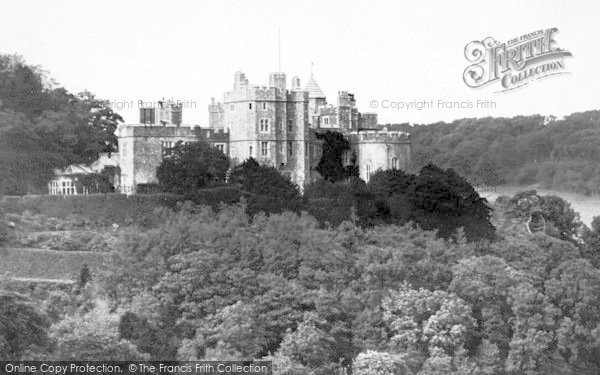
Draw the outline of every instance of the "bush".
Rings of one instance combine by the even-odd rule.
[[[297,186],[272,167],[261,165],[251,158],[242,164],[236,167],[233,172],[231,178],[231,183],[238,184],[247,202],[247,211],[250,216],[262,211],[268,213],[279,213],[285,210],[298,211],[302,208],[303,204],[302,198]]]
[[[157,176],[160,186],[163,191],[181,194],[188,194],[193,193],[199,189],[224,182],[229,165],[229,161],[226,155],[206,142],[203,141],[186,144],[179,142],[163,160],[157,170]]]
[[[306,187],[304,196],[306,201],[305,209],[322,224],[328,223],[334,226],[338,225],[344,221],[356,220],[365,225],[372,224],[376,209],[374,203],[373,197],[368,191],[364,181],[358,178],[351,178],[343,182],[334,183],[326,180],[320,180]]]
[[[186,199],[192,201],[197,204],[210,206],[214,208],[218,207],[221,203],[228,204],[233,204],[239,202],[242,195],[239,185],[227,185],[229,186],[224,186],[212,188],[201,189],[185,196]]]
[[[87,231],[66,231],[55,233],[28,233],[15,244],[19,246],[39,249],[43,249],[65,251],[82,251],[107,252],[113,247],[116,240],[115,236],[111,233],[99,233],[85,230]]]
[[[100,194],[61,196],[42,195],[11,198],[7,197],[0,202],[0,209],[5,211],[10,220],[20,224],[27,230],[39,231],[68,230],[96,227],[105,227],[114,224],[141,224],[146,226],[155,214],[156,209],[164,208],[177,209],[179,203],[189,200],[202,205],[209,205],[216,209],[221,203],[230,204],[239,202],[242,195],[239,185],[228,185],[219,187],[201,189],[185,195],[179,195],[167,193],[127,195],[121,194]]]

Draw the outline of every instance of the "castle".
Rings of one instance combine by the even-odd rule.
[[[390,131],[377,124],[377,114],[358,112],[354,95],[346,91],[339,91],[336,105],[328,104],[325,96],[312,75],[303,89],[299,77],[293,77],[288,91],[285,72],[271,73],[268,86],[251,85],[243,72],[236,72],[234,82],[233,91],[225,92],[222,102],[215,102],[214,97],[208,107],[209,127],[182,125],[182,105],[171,101],[159,102],[158,108],[140,108],[140,124],[120,124],[117,129],[120,174],[120,191],[126,193],[138,192],[138,185],[156,183],[156,169],[160,164],[163,156],[178,142],[192,142],[201,139],[219,149],[230,158],[232,167],[252,157],[260,163],[276,168],[301,188],[306,184],[316,181],[321,176],[315,169],[323,153],[323,141],[317,134],[329,131],[340,132],[350,142],[351,148],[343,154],[344,165],[358,165],[360,177],[367,182],[372,173],[379,169],[406,169],[410,162],[410,134],[398,131]]]

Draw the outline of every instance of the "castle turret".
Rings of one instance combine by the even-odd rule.
[[[326,99],[326,97],[322,91],[311,73],[311,76],[305,87],[305,92],[306,90],[309,94],[309,99]]]
[[[240,89],[248,87],[248,80],[245,76],[245,74],[239,71],[235,73],[234,90],[235,92],[240,91]]]
[[[319,128],[318,114],[318,108],[327,104],[325,95],[321,90],[314,77],[311,72],[311,76],[304,89],[308,93],[309,101],[309,125],[314,128]]]
[[[346,91],[339,91],[338,94],[338,118],[337,123],[339,124],[340,130],[345,131],[354,131],[358,129],[358,111],[356,107],[356,102],[353,94]]]
[[[378,124],[378,117],[377,113],[368,112],[364,112],[360,114],[359,123],[359,130],[362,129],[376,129]]]
[[[224,110],[223,106],[221,102],[215,102],[215,98],[211,98],[211,102],[208,107],[209,109],[209,127],[215,129],[224,129]]]
[[[140,108],[140,123],[146,125],[164,125],[162,126],[173,125],[180,126],[182,123],[182,102],[175,102],[172,100],[164,101],[164,99],[155,103],[151,106]]]
[[[172,100],[167,101],[159,101],[159,108],[158,108],[160,124],[165,125],[173,125],[180,126],[182,123],[182,103],[177,101],[177,103]]]
[[[298,76],[294,76],[292,79],[292,91],[301,91],[302,89],[300,83],[300,79]]]
[[[280,93],[281,94],[285,93],[286,89],[286,74],[281,72],[276,72],[278,73],[271,73],[269,77],[269,87],[274,87],[278,89]]]
[[[386,127],[381,130],[368,130],[352,132],[347,134],[350,141],[352,150],[356,155],[360,178],[368,182],[372,174],[378,170],[395,169],[399,169],[408,170],[411,160],[411,145],[410,134],[400,131],[389,131]]]

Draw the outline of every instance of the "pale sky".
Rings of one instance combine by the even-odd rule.
[[[207,126],[207,106],[212,96],[221,101],[224,91],[232,90],[234,73],[242,70],[253,84],[267,85],[269,73],[278,70],[278,28],[281,33],[281,67],[287,74],[289,88],[292,76],[299,75],[303,87],[310,75],[310,66],[313,61],[315,78],[331,103],[335,103],[338,90],[347,90],[355,94],[360,111],[379,113],[380,123],[424,123],[468,117],[507,116],[537,114],[562,116],[570,113],[600,108],[600,1],[481,1],[284,1],[60,1],[0,0],[0,52],[22,54],[28,63],[42,66],[62,85],[73,93],[88,89],[102,98],[117,102],[134,103],[134,108],[119,111],[128,122],[137,122],[137,102],[171,98],[190,103],[184,110],[184,122]],[[538,30],[553,27],[560,29],[555,39],[559,47],[571,51],[574,56],[565,60],[566,68],[572,74],[546,78],[514,92],[496,93],[498,86],[476,89],[468,88],[462,80],[463,71],[469,64],[463,54],[466,43],[489,37],[504,41]],[[496,109],[412,109],[370,108],[371,101],[470,101],[495,100]]]

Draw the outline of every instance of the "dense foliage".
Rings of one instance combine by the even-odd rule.
[[[199,189],[209,186],[224,183],[227,170],[229,166],[229,160],[221,151],[211,146],[207,143],[199,140],[198,142],[194,142],[188,143],[178,142],[163,159],[156,173],[159,184],[163,191],[180,194],[189,194],[193,193]]]
[[[108,193],[115,192],[114,185],[116,174],[120,173],[120,168],[106,165],[100,173],[78,174],[74,175],[76,188],[79,194],[85,193],[89,194],[100,193]]]
[[[46,347],[48,340],[47,330],[49,326],[49,320],[45,314],[39,310],[33,301],[26,296],[15,292],[0,290],[0,354],[1,358],[10,358],[19,359],[24,355],[30,355]]]
[[[240,165],[235,167],[231,175],[231,184],[238,185],[248,204],[247,208],[250,215],[263,211],[268,213],[279,212],[286,210],[298,211],[302,206],[302,201],[298,187],[287,178],[282,175],[279,171],[272,167],[261,165],[254,159],[250,158]]]
[[[354,216],[360,225],[369,226],[381,224],[394,224],[401,225],[411,222],[427,230],[437,230],[439,235],[445,238],[451,238],[459,228],[463,228],[468,239],[472,241],[484,239],[493,240],[495,233],[490,221],[490,208],[467,181],[450,169],[444,170],[433,165],[427,165],[421,169],[416,176],[399,170],[376,171],[367,184],[359,179],[351,179],[343,183],[331,183],[323,181],[307,186],[306,193],[308,211],[322,222],[328,222],[336,225]]]
[[[221,202],[228,203],[237,202],[243,197],[247,203],[248,214],[253,215],[262,211],[268,213],[279,213],[285,210],[299,211],[303,206],[303,201],[298,187],[276,169],[272,167],[259,164],[255,159],[250,158],[234,168],[229,170],[230,161],[222,152],[207,143],[201,141],[186,144],[178,143],[164,158],[157,170],[157,175],[159,182],[158,188],[164,192],[179,194],[185,199],[200,203],[208,203],[205,196],[206,187],[217,187],[223,194],[217,193],[213,198],[213,204]],[[233,189],[238,194],[230,194]]]
[[[110,108],[107,101],[99,99],[89,92],[72,94],[49,79],[46,72],[39,67],[28,65],[20,56],[0,55],[0,177],[0,194],[20,194],[46,192],[48,181],[53,174],[53,169],[67,166],[72,163],[88,163],[94,161],[100,152],[115,151],[117,145],[114,130],[122,118]]]
[[[288,212],[250,217],[244,204],[214,208],[187,203],[175,210],[164,208],[155,211],[153,221],[118,229],[107,270],[93,269],[91,283],[68,290],[50,291],[36,306],[27,297],[8,294],[0,308],[0,321],[10,324],[20,346],[10,345],[10,358],[113,359],[175,359],[182,360],[263,358],[273,361],[275,374],[331,374],[343,367],[357,374],[498,374],[596,374],[600,369],[597,359],[600,349],[600,285],[598,225],[578,241],[564,240],[543,234],[529,235],[520,230],[500,231],[495,242],[469,243],[459,232],[451,242],[414,226],[380,225],[366,228],[347,221],[336,227],[323,227],[311,215]],[[525,193],[502,201],[495,216],[507,221],[519,220],[543,206],[556,227],[578,222],[563,203],[527,204],[536,200],[533,194]],[[360,184],[368,193],[382,196],[391,191],[409,191],[419,176],[390,172],[376,175],[378,191]],[[432,167],[424,172],[427,177],[436,170]],[[11,318],[20,310],[19,321]]]
[[[412,149],[412,161],[416,169],[431,162],[444,168],[453,168],[472,183],[494,185],[504,184],[523,185],[538,183],[543,188],[592,194],[599,194],[600,180],[600,110],[571,114],[563,119],[539,116],[518,116],[511,118],[498,118],[462,119],[447,123],[442,122],[428,125],[392,125],[411,133]]]
[[[346,176],[343,168],[334,168],[335,164],[341,167],[341,152],[349,147],[346,140],[338,133],[327,132],[323,136],[329,149],[322,157],[320,166],[329,165],[329,178],[306,186],[304,197],[300,195],[298,188],[275,168],[263,165],[250,158],[227,173],[228,159],[219,151],[202,142],[177,145],[163,160],[157,171],[159,182],[164,191],[181,194],[192,201],[205,185],[227,182],[231,186],[238,187],[247,204],[247,212],[251,216],[259,212],[279,213],[284,210],[299,211],[306,210],[321,222],[336,225],[346,220],[354,220],[363,226],[414,223],[426,230],[437,230],[439,235],[445,238],[452,238],[458,228],[463,228],[468,240],[494,239],[494,229],[490,222],[490,208],[467,181],[451,169],[445,170],[431,164],[423,167],[417,175],[408,174],[400,170],[377,171],[367,184],[357,177]]]
[[[526,220],[533,214],[538,214],[544,217],[546,224],[546,233],[558,238],[576,243],[581,235],[584,228],[580,220],[579,214],[573,210],[569,203],[559,197],[551,195],[545,196],[539,196],[535,190],[533,190],[519,192],[509,199],[502,199],[499,203],[503,205],[510,217]]]
[[[355,165],[344,166],[342,159],[344,152],[348,152],[350,149],[350,143],[340,132],[327,131],[325,132],[316,134],[317,139],[321,139],[323,143],[322,150],[323,150],[321,158],[315,169],[322,177],[324,180],[332,182],[341,181],[349,177],[358,176],[358,169]],[[355,155],[353,155],[352,162],[353,164],[355,161]]]

